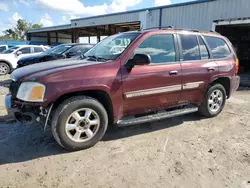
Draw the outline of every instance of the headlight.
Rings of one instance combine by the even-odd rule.
[[[31,102],[42,102],[44,99],[45,90],[45,86],[42,84],[34,82],[23,82],[19,88],[17,94],[17,98],[24,101]]]

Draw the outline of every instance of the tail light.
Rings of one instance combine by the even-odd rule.
[[[236,58],[236,65],[235,69],[236,75],[239,71],[239,60],[240,59]]]

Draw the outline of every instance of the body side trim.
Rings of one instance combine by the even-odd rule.
[[[198,81],[200,82],[185,83],[187,84],[180,85],[176,85],[165,87],[154,88],[150,89],[140,90],[128,92],[125,93],[125,97],[126,99],[138,97],[145,96],[147,96],[155,94],[167,93],[171,92],[178,91],[189,89],[193,89],[197,88],[202,84],[204,84],[204,81]]]
[[[180,85],[173,85],[175,86],[171,86],[165,87],[155,88],[143,90],[134,91],[125,93],[125,97],[128,98],[132,98],[136,97],[145,96],[156,94],[165,93],[176,91],[178,91],[182,89],[182,86]]]

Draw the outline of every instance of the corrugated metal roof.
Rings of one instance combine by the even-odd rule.
[[[66,24],[68,25],[61,25],[48,27],[44,27],[37,29],[32,29],[28,30],[28,33],[39,32],[49,31],[54,30],[60,30],[67,29],[71,29],[71,24]]]
[[[189,6],[174,8],[176,7],[166,8],[163,9],[162,22],[162,26],[166,26],[170,25],[179,28],[192,28],[206,30],[211,30],[213,22],[220,19],[222,20],[227,19],[236,19],[244,17],[250,17],[250,13],[249,9],[250,5],[250,0],[217,0],[210,3],[208,2],[200,4]]]
[[[107,16],[112,16],[116,15],[132,13],[145,11],[147,10],[151,11],[150,10],[160,9],[163,8],[167,8],[174,7],[190,5],[195,4],[203,3],[207,2],[216,1],[214,0],[195,0],[193,1],[181,3],[172,4],[163,6],[159,6],[150,8],[146,8],[142,9],[134,10],[123,12],[114,13],[101,15],[96,16],[88,17],[73,19],[70,21],[75,21],[89,19],[102,17]]]
[[[71,22],[83,20],[90,20],[98,18],[102,18],[105,19],[105,17],[114,16],[118,16],[126,14],[128,15],[132,13],[137,13],[142,12],[148,10],[155,10],[159,9],[175,7],[196,4],[208,2],[214,1],[216,0],[194,0],[194,1],[182,3],[173,4],[164,6],[153,7],[151,8],[147,8],[136,10],[129,11],[123,12],[114,13],[110,14],[99,15],[97,16],[87,17],[75,19],[72,19]],[[42,32],[58,30],[69,29],[73,28],[73,23],[71,23],[72,24],[54,26],[50,27],[45,27],[38,29],[34,29],[28,30],[27,34],[28,33],[31,33]],[[155,25],[156,23],[152,25],[150,24],[149,26],[151,27]],[[158,14],[156,11],[155,14]],[[115,21],[111,22],[114,23],[115,23]],[[102,19],[101,21],[103,21]]]

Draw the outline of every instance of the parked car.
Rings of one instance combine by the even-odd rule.
[[[88,44],[63,44],[52,48],[41,54],[34,56],[30,56],[22,58],[17,62],[17,68],[37,63],[39,63],[54,60],[68,58],[77,57],[82,55],[88,51],[94,45]]]
[[[69,150],[77,150],[84,149],[94,146],[104,135],[108,126],[114,124],[125,126],[154,121],[191,113],[198,111],[207,118],[216,117],[223,109],[226,101],[239,86],[239,78],[238,74],[239,63],[232,46],[228,39],[214,32],[204,32],[168,29],[169,30],[153,30],[121,33],[108,37],[96,45],[85,54],[86,59],[59,60],[44,64],[31,65],[14,71],[12,75],[12,82],[10,88],[10,94],[6,96],[5,101],[8,113],[13,115],[18,121],[31,122],[35,120],[44,124],[44,128],[51,123],[52,132],[56,141],[63,147]]]
[[[19,45],[10,48],[7,50],[6,50],[0,54],[0,75],[5,75],[9,73],[14,69],[15,69],[17,65],[17,61],[21,58],[27,56],[40,54],[48,49],[48,47],[32,45]]]
[[[8,49],[8,45],[0,45],[0,53],[1,53],[6,50]]]

